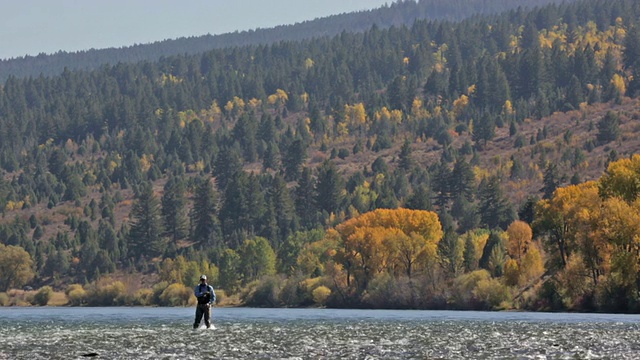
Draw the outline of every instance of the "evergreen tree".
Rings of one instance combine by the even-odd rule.
[[[463,263],[462,252],[459,245],[458,236],[452,228],[448,228],[445,232],[442,240],[438,244],[438,255],[442,262],[442,266],[450,277],[454,278],[461,273],[464,264]]]
[[[601,121],[597,123],[598,132],[597,136],[597,140],[602,144],[617,140],[619,137],[621,132],[620,127],[620,119],[618,115],[612,111],[608,111]]]
[[[553,194],[560,184],[560,176],[558,172],[557,165],[554,163],[549,163],[545,169],[544,173],[543,182],[543,186],[542,190],[544,194],[543,197],[544,199],[548,199],[552,198]]]
[[[315,183],[311,175],[310,169],[304,166],[297,186],[295,189],[294,200],[296,212],[300,220],[301,226],[306,229],[311,229],[317,225],[317,210],[314,193]]]
[[[240,155],[236,148],[232,148],[225,146],[223,146],[216,158],[213,174],[216,178],[216,183],[221,190],[226,188],[228,182],[234,174],[242,169],[242,163]]]
[[[285,179],[289,181],[296,180],[299,178],[301,169],[303,164],[306,159],[306,147],[302,139],[296,139],[289,146],[283,159],[283,164],[285,172]]]
[[[411,142],[406,138],[400,150],[399,158],[399,162],[398,167],[405,172],[409,172],[413,165],[413,160],[411,156]]]
[[[509,224],[515,220],[515,213],[509,201],[503,193],[499,180],[495,175],[481,182],[479,194],[479,207],[480,221],[482,225],[489,229],[499,228],[506,229]]]
[[[431,198],[432,196],[431,191],[428,184],[421,184],[415,188],[414,192],[407,200],[404,206],[409,209],[418,210],[432,210]]]
[[[471,272],[477,269],[479,258],[477,250],[474,241],[473,243],[473,238],[470,233],[465,235],[465,246],[463,255],[464,263],[464,272]]]
[[[567,90],[567,103],[570,104],[573,109],[579,109],[580,103],[584,102],[584,92],[582,88],[582,84],[579,78],[574,75],[571,80],[569,87]]]
[[[191,239],[202,248],[208,248],[220,246],[219,222],[217,216],[217,207],[218,197],[210,178],[200,178],[194,192],[193,205],[191,212]]]
[[[269,169],[276,170],[280,170],[280,152],[278,146],[274,141],[270,141],[267,145],[264,155],[263,160],[263,169],[265,170]]]
[[[441,208],[443,208],[448,204],[451,194],[451,171],[446,163],[441,161],[435,165],[432,176],[433,182],[433,190],[436,194],[436,205]]]
[[[457,160],[451,173],[451,194],[463,196],[469,201],[473,201],[473,197],[475,192],[475,176],[472,167],[465,161],[463,157],[459,157]]]
[[[272,213],[274,217],[278,232],[277,233],[277,239],[272,239],[272,245],[277,249],[282,241],[284,241],[295,228],[295,206],[290,193],[282,176],[276,174],[272,180],[267,195],[267,201],[271,204],[273,211]]]
[[[131,221],[129,236],[129,254],[131,258],[148,257],[153,257],[161,254],[164,250],[164,243],[161,236],[162,232],[162,224],[160,203],[156,196],[150,183],[143,183],[140,190],[137,194],[129,217]]]
[[[501,250],[503,254],[506,253],[506,247],[498,233],[492,230],[483,250],[482,255],[479,261],[479,267],[489,270],[494,270],[490,268],[490,258],[495,249]]]
[[[338,172],[337,168],[333,162],[329,160],[327,160],[320,166],[315,187],[315,204],[317,204],[319,210],[329,214],[333,213],[336,214],[341,210],[343,198],[342,193],[344,189],[344,181],[342,177]]]
[[[474,132],[472,137],[476,144],[479,149],[483,149],[487,144],[487,142],[492,140],[495,135],[495,119],[488,112],[484,112],[477,123],[474,127]]]
[[[164,186],[164,192],[161,199],[163,223],[166,236],[174,243],[184,238],[187,234],[187,225],[185,187],[183,182],[179,179],[175,177],[171,177]]]

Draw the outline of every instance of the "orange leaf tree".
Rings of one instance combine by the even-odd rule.
[[[347,283],[351,284],[351,276],[358,291],[365,290],[369,281],[377,274],[383,271],[399,271],[411,277],[412,273],[428,263],[435,254],[435,249],[443,234],[442,228],[437,215],[433,212],[421,210],[411,210],[410,209],[380,209],[363,214],[340,224],[335,228],[341,239],[342,246],[337,257],[347,272]]]

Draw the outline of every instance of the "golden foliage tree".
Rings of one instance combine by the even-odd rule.
[[[533,224],[547,234],[547,243],[552,251],[552,255],[556,256],[562,267],[566,265],[567,259],[570,253],[574,250],[578,228],[582,226],[586,226],[583,210],[597,208],[600,201],[598,194],[598,187],[597,183],[592,181],[577,185],[574,185],[563,188],[558,188],[551,199],[540,201],[536,206],[536,219]]]
[[[366,289],[367,283],[377,274],[385,270],[401,269],[409,277],[416,268],[428,266],[429,260],[436,256],[436,247],[443,234],[440,222],[436,214],[430,211],[401,209],[379,209],[361,215],[336,226],[335,230],[339,236],[342,245],[340,261],[347,271],[347,276],[353,276],[357,286],[361,290]]]
[[[628,203],[634,202],[640,193],[640,155],[636,154],[629,158],[623,159],[610,163],[604,176],[599,179],[599,191],[601,196],[606,197],[619,197]]]
[[[532,230],[528,224],[520,220],[516,220],[506,230],[508,237],[508,245],[507,250],[509,255],[519,263],[520,263],[522,258],[526,251],[528,246],[532,239]]]
[[[23,286],[31,280],[35,275],[32,269],[33,262],[30,255],[22,247],[10,245],[6,246],[0,243],[0,291],[6,291],[12,288]]]

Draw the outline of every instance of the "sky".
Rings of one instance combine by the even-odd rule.
[[[0,59],[43,53],[52,53],[60,50],[71,51],[127,46],[182,37],[223,33],[284,25],[347,12],[373,9],[394,2],[390,0],[189,0],[185,1],[173,0],[0,0]]]

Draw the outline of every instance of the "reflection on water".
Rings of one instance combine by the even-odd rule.
[[[403,359],[407,358],[432,359],[570,359],[599,358],[640,359],[640,315],[457,312],[453,311],[391,311],[304,309],[214,309],[213,316],[216,330],[191,330],[194,312],[193,308],[0,308],[0,359],[67,359],[92,354],[101,359],[131,359],[276,358],[285,359],[340,358],[364,359],[368,358]]]

